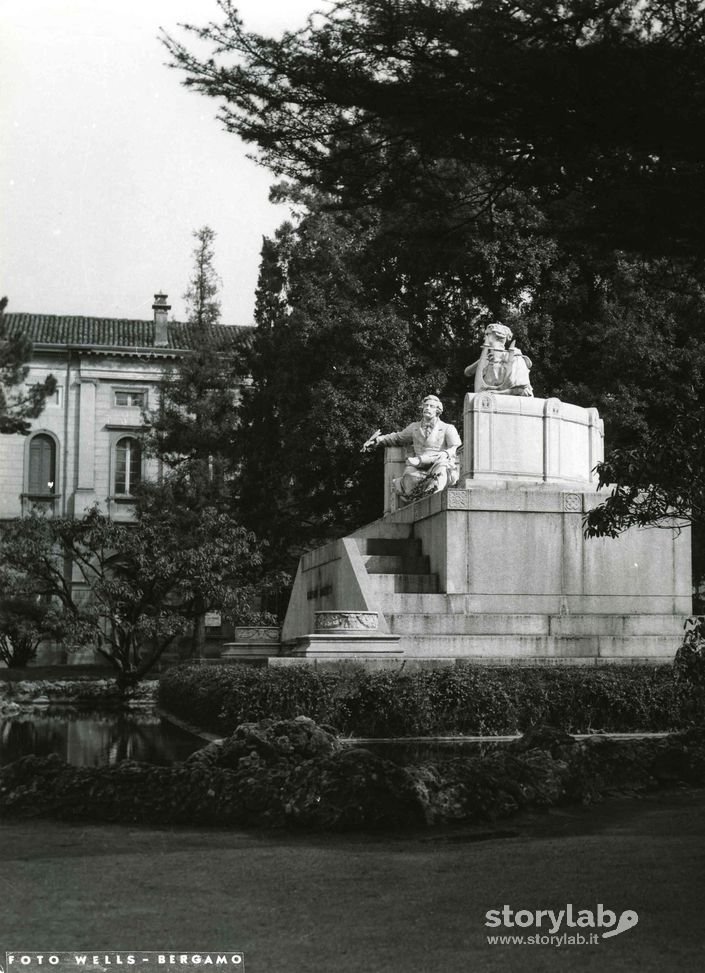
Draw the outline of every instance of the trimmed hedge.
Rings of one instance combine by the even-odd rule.
[[[704,720],[705,700],[667,666],[545,667],[497,668],[466,664],[434,669],[369,671],[354,665],[334,670],[321,667],[257,668],[244,665],[186,664],[169,669],[161,678],[157,703],[168,712],[198,727],[227,736],[241,724],[269,718],[280,720],[305,715],[320,724],[334,726],[340,734],[365,737],[517,734],[536,724],[550,724],[571,733],[675,731]]]

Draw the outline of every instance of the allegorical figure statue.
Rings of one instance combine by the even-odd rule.
[[[533,390],[530,383],[529,371],[532,364],[531,359],[524,355],[515,346],[511,329],[505,325],[498,323],[492,323],[486,328],[481,357],[465,369],[464,374],[475,379],[474,392],[490,391],[495,393],[533,397]]]
[[[382,435],[377,432],[364,444],[363,449],[370,449],[380,446],[405,446],[414,448],[408,456],[402,476],[393,481],[395,491],[403,502],[409,502],[425,495],[438,492],[457,483],[459,478],[456,453],[461,441],[456,428],[440,419],[443,408],[441,401],[433,394],[424,398],[421,404],[421,420],[410,424],[403,430]]]

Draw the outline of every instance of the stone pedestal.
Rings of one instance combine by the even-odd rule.
[[[253,659],[266,659],[277,655],[280,647],[281,629],[275,626],[235,626],[235,641],[230,643],[224,643],[221,658],[225,660],[235,661]]]
[[[379,650],[416,660],[582,664],[670,661],[682,639],[684,618],[692,612],[690,531],[632,529],[616,538],[585,539],[584,515],[605,499],[596,489],[595,466],[603,457],[603,426],[597,412],[558,401],[482,392],[465,396],[464,437],[459,486],[421,499],[398,510],[389,508],[380,520],[302,558],[282,633],[287,658],[362,658]],[[394,464],[403,463],[402,451],[388,450],[385,480],[391,480]],[[364,620],[375,614],[378,620],[376,636]],[[357,630],[346,619],[354,610]]]
[[[596,485],[595,466],[604,459],[604,439],[603,424],[596,409],[587,409],[564,403],[559,400],[484,393],[472,393],[465,396],[464,415],[464,440],[461,476],[488,486],[510,483],[559,483],[572,484],[579,488],[592,488]]]
[[[379,613],[375,611],[316,611],[315,632],[296,639],[284,647],[283,656],[290,658],[328,660],[334,659],[361,660],[401,657],[402,653],[399,636],[379,632]]]

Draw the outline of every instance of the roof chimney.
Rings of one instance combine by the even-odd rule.
[[[152,306],[154,312],[155,334],[155,346],[160,347],[166,347],[168,344],[167,321],[168,312],[171,310],[171,306],[166,303],[168,295],[161,293],[154,294],[154,303]]]

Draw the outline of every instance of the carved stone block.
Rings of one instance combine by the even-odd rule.
[[[576,513],[582,513],[582,497],[580,494],[568,493],[563,493],[563,508],[565,512]]]
[[[378,629],[379,621],[378,612],[358,611],[320,611],[315,613],[315,632],[347,631],[369,631]]]

